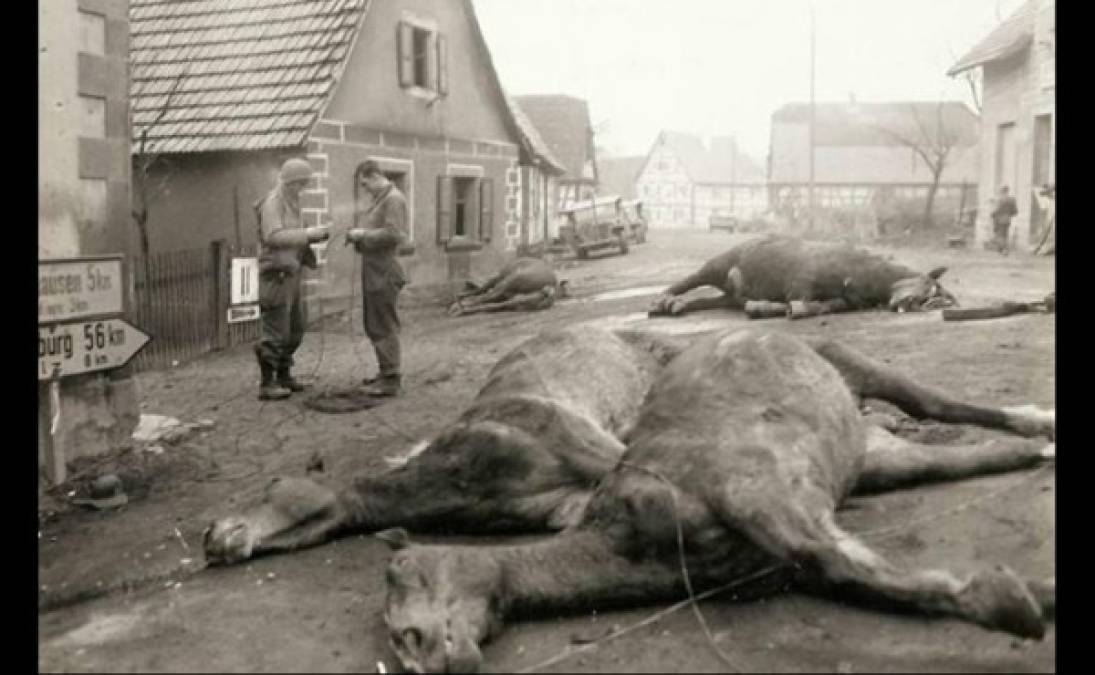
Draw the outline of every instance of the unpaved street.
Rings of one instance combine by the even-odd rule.
[[[437,432],[474,395],[496,358],[541,328],[582,322],[688,333],[749,323],[743,315],[726,311],[700,312],[683,319],[645,318],[650,295],[739,239],[728,234],[656,232],[627,256],[557,264],[576,296],[543,313],[449,317],[437,305],[405,311],[405,396],[372,410],[329,416],[303,407],[298,399],[264,403],[256,399],[258,372],[248,346],[166,371],[139,375],[143,412],[216,423],[157,454],[136,449],[110,466],[125,478],[131,502],[118,512],[62,511],[42,523],[39,544],[39,669],[45,671],[375,671],[378,660],[394,669],[381,616],[387,547],[370,536],[355,536],[297,554],[267,557],[238,567],[202,570],[201,533],[208,521],[252,500],[274,475],[303,475],[312,453],[321,452],[325,471],[311,476],[330,485],[341,485],[352,473],[384,471],[384,459]],[[1023,642],[952,620],[884,613],[794,594],[746,604],[717,597],[699,604],[719,646],[740,669],[752,671],[1054,671],[1055,629],[1040,643]],[[1003,561],[1023,575],[1046,578],[1055,574],[1055,471],[1050,464],[1039,469],[852,500],[839,518],[853,532],[879,531],[867,538],[898,565],[945,566],[959,572]],[[763,323],[774,330],[833,336],[962,397],[993,404],[1055,405],[1054,316],[1030,315],[964,323],[943,323],[939,313],[903,314],[872,312],[790,322],[778,318]],[[618,672],[726,671],[688,607],[594,645],[575,645],[646,620],[665,606],[517,623],[484,650],[487,670]],[[1002,300],[1038,301],[1054,288],[1054,259],[971,251],[883,250],[919,270],[947,264],[944,283],[967,307]],[[307,335],[296,369],[318,386],[347,386],[374,371],[372,352],[361,336],[359,313],[352,324],[332,322]],[[930,441],[975,440],[994,432],[923,424],[909,432]]]

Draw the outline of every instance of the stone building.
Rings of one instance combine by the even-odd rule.
[[[38,3],[38,261],[132,253],[127,89],[128,11],[126,0],[53,0]],[[67,376],[60,381],[56,435],[50,433],[54,421],[49,416],[50,386],[39,386],[38,446],[40,466],[45,464],[45,451],[55,437],[66,449],[68,459],[102,453],[127,441],[139,417],[135,382],[124,368]]]
[[[306,224],[332,223],[336,234],[345,231],[370,200],[355,180],[358,166],[373,158],[408,197],[412,252],[403,259],[412,289],[445,286],[467,278],[489,276],[523,244],[521,166],[551,166],[530,145],[507,103],[470,0],[244,0],[232,3],[198,0],[186,3],[132,0],[133,124],[135,163],[155,155],[149,182],[166,186],[150,206],[152,246],[159,250],[200,247],[217,238],[244,245],[256,242],[252,205],[274,185],[280,163],[289,156],[307,156],[318,175],[302,198]],[[317,245],[322,270],[309,283],[309,296],[348,296],[356,262],[351,248]]]
[[[963,75],[980,68],[982,91],[982,121],[979,141],[982,161],[977,178],[981,203],[977,226],[977,238],[980,243],[993,237],[989,201],[1002,185],[1008,185],[1017,202],[1019,213],[1013,221],[1010,234],[1014,249],[1028,250],[1039,241],[1045,217],[1033,193],[1046,183],[1055,183],[1055,0],[1029,0],[977,44],[947,71],[950,76]]]

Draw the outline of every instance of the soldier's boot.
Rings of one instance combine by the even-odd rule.
[[[290,370],[288,366],[284,366],[279,368],[277,372],[277,384],[291,392],[303,392],[306,386],[290,374]]]
[[[374,397],[396,397],[402,394],[401,375],[388,375],[379,377],[377,381],[372,384],[366,386],[363,390],[367,395]]]
[[[291,391],[279,385],[275,380],[273,367],[263,362],[260,356],[259,361],[261,376],[259,400],[279,400],[287,398],[291,395]]]

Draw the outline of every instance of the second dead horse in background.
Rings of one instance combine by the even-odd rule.
[[[720,308],[745,309],[748,301],[764,301],[787,304],[774,307],[774,312],[799,317],[881,307],[896,311],[916,311],[957,305],[957,300],[938,281],[947,269],[940,266],[924,274],[890,261],[879,255],[844,244],[815,243],[780,235],[770,235],[741,243],[707,262],[696,272],[670,286],[651,306],[650,315],[678,315],[697,310]],[[687,291],[709,285],[722,291],[723,296],[688,299],[682,297]]]

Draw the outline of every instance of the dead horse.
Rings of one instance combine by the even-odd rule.
[[[211,565],[232,564],[263,554],[293,551],[352,533],[372,532],[399,526],[414,530],[471,533],[556,531],[578,522],[597,483],[611,471],[625,451],[624,441],[636,426],[644,397],[664,367],[692,341],[688,338],[672,338],[636,332],[614,332],[581,325],[545,331],[527,340],[499,360],[470,406],[402,465],[383,473],[362,472],[338,492],[306,478],[282,477],[270,481],[259,503],[213,521],[204,533],[205,558]],[[1029,439],[1002,439],[976,445],[924,446],[906,442],[878,427],[870,427],[868,457],[855,487],[863,493],[919,482],[1016,469],[1041,462],[1044,443]],[[965,404],[936,389],[919,385],[899,372],[832,341],[817,340],[810,343],[820,355],[838,369],[858,396],[889,401],[911,416],[1004,429],[1025,436],[1053,436],[1053,415],[1022,407],[999,409]]]
[[[520,258],[503,266],[499,272],[481,285],[468,282],[468,288],[448,310],[449,314],[455,316],[474,313],[508,311],[533,311],[550,308],[557,298],[567,298],[567,282],[558,280],[550,264],[539,258]]]
[[[964,580],[945,570],[901,570],[835,523],[834,513],[847,494],[867,483],[894,484],[911,474],[923,476],[923,466],[902,456],[908,451],[930,463],[957,464],[976,474],[979,460],[945,448],[929,450],[900,442],[873,442],[879,432],[863,422],[852,390],[876,394],[876,387],[915,402],[917,387],[855,369],[848,379],[842,366],[859,358],[832,345],[816,349],[792,335],[751,329],[718,333],[698,342],[670,362],[652,386],[622,460],[598,486],[577,526],[533,544],[500,546],[412,545],[402,529],[378,534],[396,550],[385,575],[388,587],[385,614],[392,647],[404,667],[415,672],[470,672],[481,665],[480,644],[500,632],[506,617],[599,609],[674,599],[684,596],[679,540],[695,592],[776,568],[776,575],[738,592],[769,593],[789,585],[902,609],[952,616],[1023,637],[1042,638],[1046,616],[1053,612],[1055,583],[1026,581],[1004,566],[981,570]]]
[[[769,235],[744,242],[709,260],[696,272],[673,284],[651,304],[648,314],[677,316],[692,311],[716,308],[744,309],[752,316],[786,315],[795,318],[838,312],[884,307],[896,311],[915,311],[956,305],[956,300],[938,281],[947,268],[939,267],[923,274],[867,251],[843,244],[807,242],[797,238],[780,235]],[[689,290],[709,285],[722,291],[722,296],[687,299],[682,296]]]

